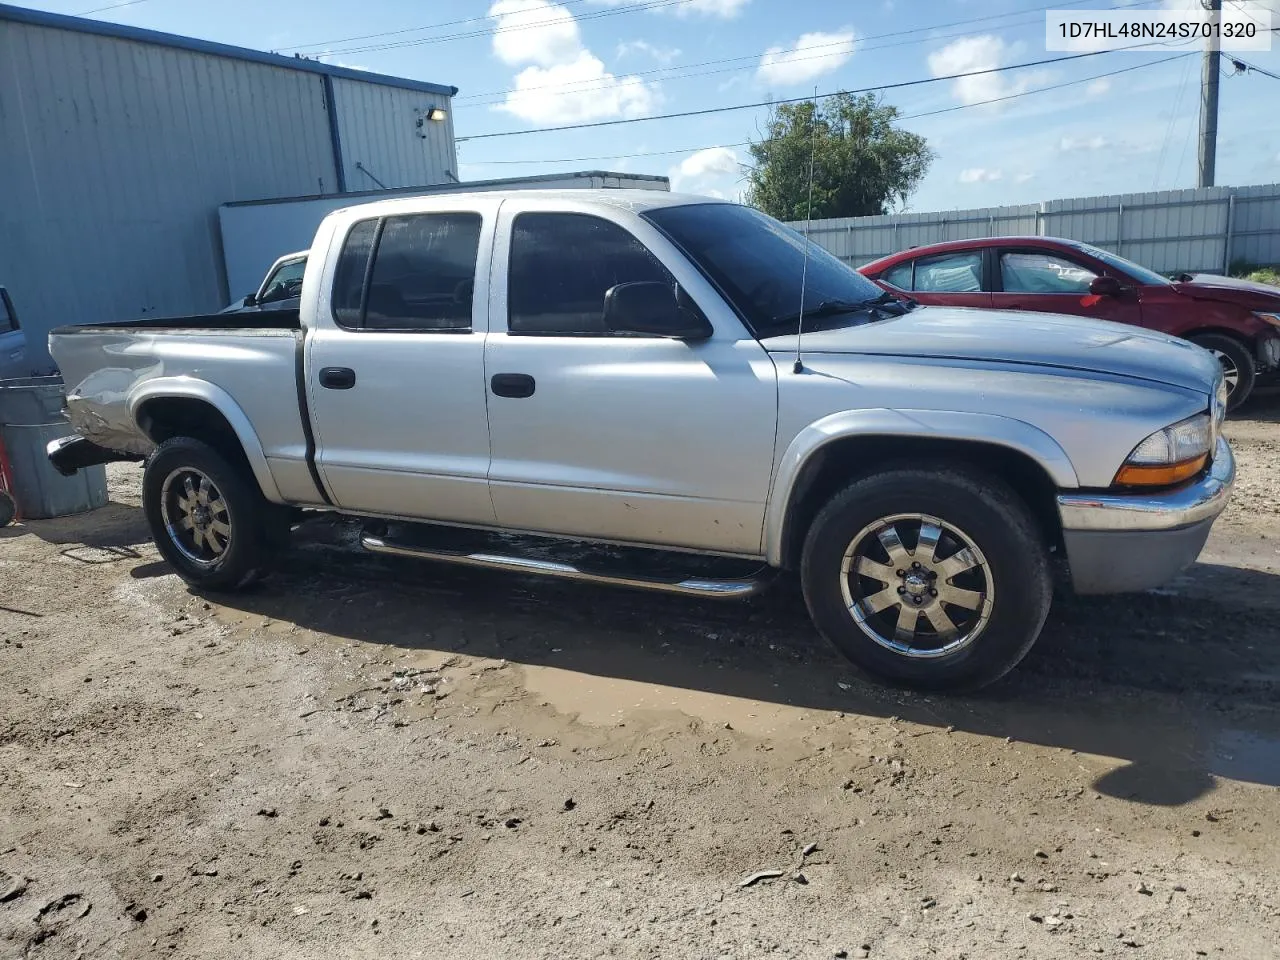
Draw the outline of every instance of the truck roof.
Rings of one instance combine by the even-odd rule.
[[[654,209],[683,205],[728,202],[705,196],[638,189],[515,189],[510,190],[455,192],[395,198],[354,205],[342,209],[347,212],[357,207],[372,214],[387,215],[417,211],[445,209],[460,202],[511,198],[561,200],[574,207],[594,205],[627,209],[639,213]]]

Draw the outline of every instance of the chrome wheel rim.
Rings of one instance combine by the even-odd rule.
[[[1235,362],[1224,352],[1217,350],[1210,351],[1216,357],[1223,371],[1224,381],[1230,393],[1234,393],[1237,388],[1240,376],[1239,370]]]
[[[160,504],[161,517],[170,541],[188,561],[202,567],[212,567],[219,563],[230,548],[233,536],[232,519],[229,507],[214,483],[205,473],[193,467],[183,467],[170,472],[162,486]]]
[[[929,659],[953,654],[975,642],[988,625],[996,589],[988,561],[973,540],[956,526],[931,515],[908,513],[885,517],[865,526],[851,541],[843,556],[839,580],[845,605],[861,631],[880,646],[910,659]]]

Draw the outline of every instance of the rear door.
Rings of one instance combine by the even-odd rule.
[[[983,251],[979,249],[968,249],[921,257],[895,266],[883,274],[880,279],[891,286],[909,291],[912,298],[925,305],[945,305],[971,307],[990,307],[992,298],[984,285]]]
[[[992,303],[995,308],[1068,314],[1137,325],[1141,325],[1141,311],[1137,289],[1127,289],[1118,296],[1097,296],[1090,293],[1090,283],[1101,273],[1096,265],[1084,259],[1044,248],[1007,246],[996,249]],[[1127,278],[1121,278],[1121,283],[1132,284]]]
[[[361,220],[349,225],[335,262],[324,266],[333,278],[319,290],[331,290],[331,302],[318,304],[316,325],[308,335],[305,374],[315,433],[317,465],[337,506],[354,512],[488,524],[495,518],[487,487],[489,448],[483,368],[484,341],[488,325],[488,280],[493,231],[500,200],[494,199]]]

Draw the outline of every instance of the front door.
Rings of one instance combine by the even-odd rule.
[[[512,199],[503,206],[495,249],[509,256],[508,284],[494,286],[485,361],[492,453],[490,488],[499,524],[509,528],[753,556],[759,555],[771,472],[777,413],[776,371],[771,359],[714,291],[655,228],[633,217],[620,222],[592,214],[539,209],[538,201]],[[606,292],[616,284],[635,281],[679,282],[715,327],[713,338],[699,342],[611,334],[601,321]]]
[[[324,316],[309,335],[305,374],[316,440],[317,465],[337,506],[355,512],[491,525],[495,519],[487,487],[489,447],[483,367],[484,338],[487,327],[489,258],[498,200],[429,212],[368,219],[352,224],[334,270],[333,303],[318,306]]]
[[[992,306],[998,309],[1026,310],[1074,315],[1136,325],[1141,325],[1141,312],[1138,291],[1128,278],[1119,278],[1126,288],[1117,296],[1098,296],[1090,293],[1090,284],[1099,274],[1084,262],[1042,249],[1032,248],[1003,248],[996,251],[996,288],[992,295]]]

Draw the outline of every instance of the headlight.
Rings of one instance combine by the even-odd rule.
[[[1276,327],[1280,327],[1280,313],[1272,312],[1260,312],[1254,312],[1254,316]]]
[[[1174,484],[1193,476],[1204,467],[1212,448],[1214,428],[1212,415],[1203,412],[1152,434],[1135,448],[1116,475],[1114,484],[1129,486],[1160,486]]]

